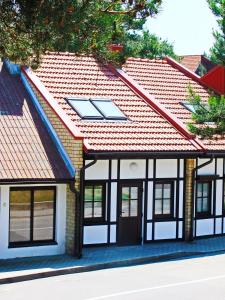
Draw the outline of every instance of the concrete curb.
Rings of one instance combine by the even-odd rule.
[[[135,265],[147,263],[153,263],[167,261],[177,259],[192,257],[196,256],[215,255],[220,253],[224,253],[224,251],[203,252],[197,251],[199,252],[180,252],[160,255],[152,257],[144,257],[131,259],[127,259],[119,261],[115,261],[85,266],[73,267],[64,268],[56,270],[47,271],[29,274],[3,278],[0,279],[0,285],[5,284],[15,283],[24,281],[28,281],[38,279],[51,277],[63,275],[79,273],[99,270],[111,268],[122,267],[130,266]]]

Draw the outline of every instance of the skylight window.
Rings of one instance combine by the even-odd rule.
[[[82,119],[95,119],[104,120],[102,119],[109,120],[127,120],[127,118],[117,106],[110,99],[106,99],[92,98],[88,99],[82,98],[70,98],[66,100],[69,102],[69,103]]]
[[[128,119],[126,117],[120,110],[111,100],[107,99],[91,99],[91,100],[94,105],[101,113],[104,117],[106,119],[119,119],[124,120]]]
[[[84,99],[74,98],[72,99],[68,99],[69,104],[71,105],[81,118],[86,119],[103,119],[103,116],[91,102],[89,99]]]
[[[195,113],[196,109],[195,109],[194,105],[190,104],[192,103],[186,102],[180,102],[186,109],[193,113]]]

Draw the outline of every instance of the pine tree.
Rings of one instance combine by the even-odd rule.
[[[212,93],[208,99],[207,104],[201,100],[201,97],[194,92],[190,86],[189,89],[189,94],[190,96],[189,103],[191,103],[195,111],[192,114],[192,119],[194,123],[188,125],[190,131],[204,139],[205,138],[212,139],[224,138],[225,132],[225,98],[222,94],[222,96],[215,95]]]
[[[216,16],[219,29],[219,30],[213,32],[214,38],[215,38],[215,42],[213,46],[210,50],[210,57],[212,61],[218,64],[225,66],[225,0],[207,0],[210,8],[215,16]]]
[[[7,58],[14,62],[21,64],[26,64],[34,66],[38,64],[41,56],[46,50],[63,51],[72,51],[76,53],[94,53],[103,58],[117,61],[122,59],[121,54],[112,54],[108,49],[107,45],[117,40],[123,40],[127,31],[141,29],[147,17],[156,15],[163,0],[55,0],[1,0],[0,5],[0,57]]]
[[[194,93],[191,88],[189,88],[190,100],[196,111],[192,115],[193,123],[189,125],[189,130],[193,133],[203,138],[207,138],[211,139],[218,138],[224,138],[225,132],[225,99],[224,95],[220,95],[212,94],[209,98],[207,103],[204,103],[199,96]],[[207,0],[210,8],[216,17],[219,27],[219,31],[215,31],[214,33],[215,42],[213,46],[210,50],[210,57],[213,62],[221,65],[225,66],[225,0]]]
[[[173,47],[174,46],[167,41],[168,40],[163,40],[159,37],[154,34],[152,34],[148,31],[145,31],[145,30],[138,33],[137,32],[127,33],[125,36],[124,44],[126,45],[124,52],[125,57],[130,57],[151,58],[149,59],[158,58],[162,58],[166,56],[169,56],[178,59],[178,58],[174,52]]]

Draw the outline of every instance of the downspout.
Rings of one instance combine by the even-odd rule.
[[[191,214],[191,224],[190,237],[189,241],[193,241],[194,237],[193,235],[194,223],[194,215],[195,209],[194,211],[195,201],[195,182],[197,171],[202,168],[208,165],[213,161],[214,157],[214,155],[212,155],[210,159],[206,162],[200,165],[193,168],[192,173],[192,195],[191,199],[192,203]]]
[[[80,259],[82,257],[83,237],[83,216],[84,190],[84,176],[85,170],[92,166],[97,162],[97,158],[95,157],[94,156],[94,160],[89,163],[88,164],[83,166],[80,170],[80,192],[77,191],[73,185],[74,192],[76,196],[75,208],[76,210],[75,215],[76,213],[75,220],[75,231],[74,248],[74,255]]]
[[[78,237],[77,236],[78,230],[77,231],[77,226],[79,226],[78,219],[79,221],[79,207],[78,203],[80,198],[80,194],[77,190],[74,185],[75,183],[75,181],[72,182],[71,181],[69,187],[71,192],[74,194],[75,200],[75,222],[74,237]],[[77,250],[77,242],[76,238],[74,238],[74,256],[78,257],[80,259],[79,254]]]

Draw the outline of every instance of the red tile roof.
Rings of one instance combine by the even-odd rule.
[[[199,77],[191,72],[189,72],[184,68],[173,60],[168,58],[164,60],[155,60],[131,58],[126,61],[126,63],[123,68],[127,73],[130,76],[141,85],[146,90],[155,97],[156,100],[167,108],[171,113],[175,115],[185,124],[191,122],[191,113],[179,102],[188,102],[188,86],[190,85],[196,93],[200,95],[205,102],[209,98],[208,88],[202,85]],[[210,150],[225,150],[225,140],[219,139],[220,140],[204,141],[205,146]]]
[[[165,151],[172,152],[198,151],[193,142],[177,129],[161,114],[154,108],[142,97],[121,79],[118,74],[92,57],[80,56],[79,57],[69,53],[48,53],[43,58],[41,65],[35,73],[41,80],[44,85],[53,97],[50,99],[46,95],[46,99],[60,117],[62,109],[69,120],[67,124],[71,132],[76,128],[84,137],[87,151],[141,151],[154,152]],[[74,96],[85,97],[106,97],[112,99],[115,104],[129,117],[129,121],[104,121],[82,120],[72,108],[68,104],[65,98]],[[27,74],[30,80],[34,81],[34,76]],[[42,89],[42,95],[45,88],[38,86],[39,90]],[[156,73],[158,68],[156,63]]]
[[[206,72],[207,72],[213,68],[214,66],[215,68],[215,64],[213,63],[203,55],[184,55],[186,56],[182,56],[181,59],[180,63],[186,67],[186,68],[195,73],[195,71],[196,73],[200,64],[203,66],[204,66]]]
[[[11,76],[1,64],[0,69],[0,155],[0,181],[19,180],[53,180],[68,179],[71,177],[48,133],[23,86],[18,76]]]
[[[181,60],[181,64],[185,66],[187,68],[193,72],[195,72],[196,71],[198,67],[201,62],[201,57],[203,56],[199,55],[187,55],[183,56]]]

